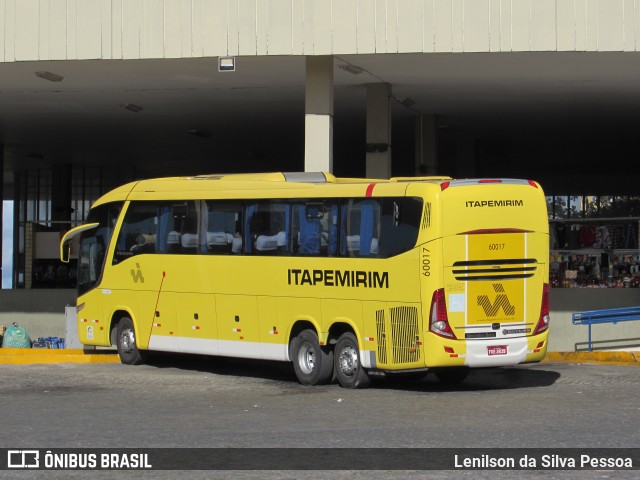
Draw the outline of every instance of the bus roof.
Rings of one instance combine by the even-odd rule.
[[[446,188],[450,186],[476,185],[494,181],[500,183],[532,183],[526,180],[514,179],[453,179],[448,176],[394,177],[389,179],[337,177],[328,172],[267,172],[265,173],[226,173],[190,176],[154,178],[136,181],[118,187],[99,198],[94,205],[115,201],[124,201],[128,199],[143,200],[176,199],[181,196],[186,199],[198,196],[202,198],[220,198],[215,192],[225,192],[221,196],[231,199],[252,198],[285,198],[297,196],[375,196],[381,194],[388,196],[404,196],[411,184],[419,188],[421,184],[427,188]],[[274,195],[274,190],[280,191],[280,195]],[[378,186],[385,185],[382,192]],[[417,191],[411,187],[412,192]]]
[[[396,177],[389,179],[337,177],[328,172],[268,172],[262,173],[214,174],[192,176],[153,178],[136,181],[120,186],[105,194],[95,202],[94,206],[113,201],[123,201],[128,199],[151,200],[163,198],[173,198],[185,193],[185,198],[206,192],[205,197],[216,197],[215,192],[224,192],[230,198],[239,198],[266,197],[259,191],[271,192],[275,189],[280,190],[284,198],[295,195],[295,190],[299,190],[300,195],[360,195],[353,191],[354,186],[360,186],[361,196],[370,196],[375,189],[372,185],[386,184],[385,195],[404,195],[409,182],[440,184],[451,177]],[[323,193],[310,193],[320,185],[333,185],[331,194],[322,187]]]

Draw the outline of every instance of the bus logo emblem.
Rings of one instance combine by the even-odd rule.
[[[7,455],[7,468],[39,468],[40,463],[39,460],[39,450],[8,450]]]
[[[136,283],[141,282],[139,283],[144,283],[144,279],[139,263],[136,263],[136,266],[137,270],[131,269],[130,273],[134,282]]]
[[[506,316],[513,316],[515,313],[515,307],[511,305],[502,285],[500,284],[492,284],[494,291],[498,294],[492,304],[488,296],[486,295],[478,295],[477,302],[478,306],[482,307],[486,316],[489,317],[496,317],[501,308]]]

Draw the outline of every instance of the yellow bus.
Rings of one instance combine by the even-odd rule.
[[[548,219],[544,192],[536,181],[517,179],[453,179],[446,177],[371,179],[338,178],[326,172],[275,173],[227,174],[151,179],[130,183],[103,195],[92,207],[85,224],[68,231],[60,242],[61,258],[68,262],[72,238],[79,233],[77,305],[79,339],[84,345],[116,346],[123,364],[142,364],[150,351],[176,352],[292,362],[298,381],[306,386],[334,382],[348,388],[367,386],[372,375],[433,371],[442,382],[462,382],[471,368],[505,366],[542,361],[546,353],[549,321],[548,292]]]

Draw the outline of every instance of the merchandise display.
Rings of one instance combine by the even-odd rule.
[[[596,224],[592,221],[581,223],[577,221],[551,221],[550,226],[550,283],[553,288],[640,288],[640,247],[638,243],[640,222],[635,219],[602,219]]]

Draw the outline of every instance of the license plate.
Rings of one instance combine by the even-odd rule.
[[[506,355],[507,353],[507,346],[505,345],[503,346],[488,346],[487,349],[487,353],[489,356],[502,355]]]

